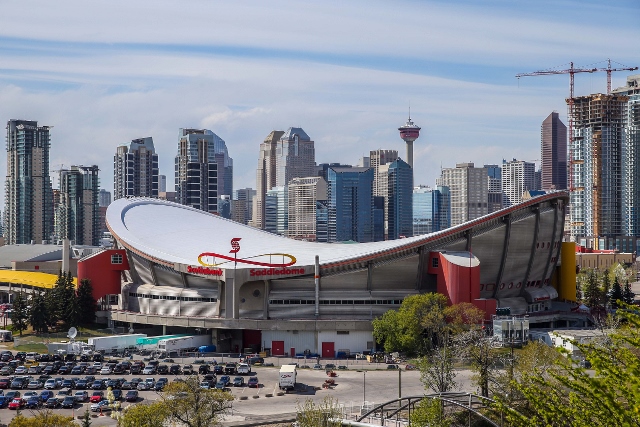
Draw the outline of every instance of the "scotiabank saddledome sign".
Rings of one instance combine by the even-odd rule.
[[[288,268],[296,264],[296,259],[293,255],[281,253],[272,253],[256,255],[246,258],[239,258],[240,246],[239,242],[242,238],[233,238],[230,243],[232,248],[230,252],[233,256],[218,253],[208,252],[203,253],[198,256],[198,262],[201,266],[187,266],[187,272],[195,274],[214,276],[223,276],[223,270],[218,267],[225,266],[226,268],[235,267],[239,264],[266,267],[261,269],[250,269],[249,273],[251,277],[262,276],[271,276],[296,275],[305,274],[305,268]]]

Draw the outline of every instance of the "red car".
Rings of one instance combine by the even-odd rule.
[[[15,410],[24,408],[25,404],[25,401],[21,398],[15,398],[8,404],[9,409],[11,409]]]
[[[102,391],[94,391],[91,397],[90,398],[90,402],[93,403],[97,403],[104,399],[104,392]]]
[[[9,387],[10,383],[11,382],[9,378],[4,378],[0,379],[0,389],[6,389]]]

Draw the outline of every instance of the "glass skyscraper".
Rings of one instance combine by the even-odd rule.
[[[114,191],[113,196],[114,200],[126,197],[146,197],[157,198],[159,189],[159,179],[158,156],[155,151],[154,145],[152,137],[146,137],[144,138],[138,138],[117,147],[116,155],[114,157]]]
[[[414,187],[413,194],[413,235],[415,236],[443,230],[450,227],[449,212],[449,188],[440,186],[434,189],[426,186]]]
[[[67,238],[79,245],[99,245],[101,230],[99,208],[99,187],[98,166],[92,166],[72,166],[67,170],[60,170],[60,190],[59,194],[60,200],[56,210],[55,221],[55,231],[57,240]]]
[[[330,167],[327,174],[328,182],[328,238],[329,242],[353,241],[362,243],[374,241],[373,188],[373,178],[374,172],[372,168],[356,167],[349,168],[339,167]]]

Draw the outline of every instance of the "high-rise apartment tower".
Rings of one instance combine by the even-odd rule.
[[[40,243],[51,238],[53,230],[53,195],[49,172],[50,126],[38,126],[37,121],[17,120],[8,120],[6,129],[7,169],[5,184],[5,204],[3,220],[5,244],[20,244],[33,242]]]
[[[261,229],[266,229],[265,219],[266,199],[267,192],[272,188],[276,186],[276,147],[277,143],[284,134],[284,131],[273,130],[260,145],[258,163],[256,174],[256,191],[253,206],[253,210],[252,219],[250,223],[253,227]]]
[[[503,206],[508,207],[517,204],[521,202],[523,193],[528,190],[536,190],[535,179],[535,163],[513,159],[512,161],[508,161],[503,160],[502,171],[502,178]]]
[[[69,169],[60,170],[60,200],[55,215],[55,228],[56,240],[68,239],[79,245],[98,245],[102,228],[100,223],[99,204],[99,169],[97,165],[91,166],[73,166]]]
[[[150,137],[136,139],[118,146],[114,158],[114,191],[113,196],[114,200],[127,197],[144,197],[157,198],[159,189],[159,179],[158,156],[155,151],[153,139]]]
[[[488,213],[488,173],[486,168],[475,168],[473,163],[458,163],[455,168],[446,168],[441,170],[441,177],[436,180],[436,185],[449,187],[450,193],[450,198],[451,226],[458,225],[485,215]]]

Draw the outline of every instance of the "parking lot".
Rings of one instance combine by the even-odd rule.
[[[412,370],[399,372],[395,369],[387,369],[386,364],[371,364],[364,361],[321,361],[321,367],[313,368],[315,361],[309,361],[309,369],[302,368],[308,361],[287,359],[269,358],[266,362],[275,366],[253,366],[249,375],[227,374],[231,383],[227,388],[235,397],[228,420],[242,420],[246,416],[270,415],[295,412],[297,405],[307,399],[318,401],[330,395],[346,406],[357,407],[364,401],[381,403],[398,397],[399,391],[405,396],[425,393],[418,377],[420,372]],[[191,365],[197,375],[203,362],[213,371],[215,363],[222,367],[227,362],[238,362],[238,358],[222,357],[161,359],[153,362],[168,369],[179,364],[180,373],[139,373],[131,374],[129,369],[121,373],[102,371],[94,373],[88,367],[100,363],[100,368],[106,365],[115,366],[122,362],[143,363],[146,369],[151,361],[146,357],[135,355],[131,359],[109,358],[102,362],[82,361],[68,362],[68,368],[60,370],[64,362],[39,362],[39,368],[43,370],[55,363],[58,371],[49,373],[50,378],[43,378],[42,386],[31,389],[11,387],[11,382],[17,377],[28,377],[26,385],[37,379],[44,374],[36,373],[0,375],[0,388],[9,380],[5,388],[0,389],[5,396],[13,391],[23,394],[33,391],[40,395],[47,380],[67,381],[70,395],[85,389],[89,397],[96,391],[101,391],[106,395],[106,382],[113,380],[114,390],[121,390],[123,398],[129,392],[128,387],[139,388],[131,383],[134,379],[155,384],[149,389],[141,388],[135,401],[128,402],[123,399],[121,403],[123,408],[129,405],[148,403],[162,398],[161,388],[155,389],[155,385],[162,377],[171,382],[185,377],[184,371],[185,365]],[[294,392],[278,395],[279,365],[296,362],[301,366],[298,371],[297,386]],[[75,402],[70,408],[62,408],[56,405],[55,412],[75,416],[82,415],[92,402]],[[322,388],[328,377],[324,368],[327,363],[336,363],[334,382],[330,387]],[[9,409],[3,404],[0,414],[0,422],[8,423],[17,412]],[[115,421],[106,416],[98,416],[99,412],[93,412],[95,425],[115,425]],[[258,377],[258,387],[252,388],[246,386],[249,377]],[[234,377],[243,377],[245,385],[233,387]],[[207,386],[214,387],[224,374],[219,373]],[[60,383],[51,390],[55,397],[63,389]],[[87,367],[81,375],[72,369],[79,366]],[[94,376],[85,385],[81,380],[88,376]],[[23,409],[23,414],[28,414],[32,409]],[[204,379],[206,374],[200,373],[199,378]],[[104,387],[94,382],[101,381]],[[27,365],[36,363],[25,361]]]

